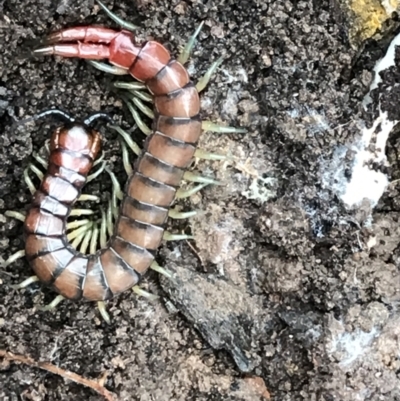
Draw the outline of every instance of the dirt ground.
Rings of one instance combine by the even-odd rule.
[[[381,42],[369,41],[364,49],[349,46],[340,11],[332,1],[263,0],[105,1],[115,13],[140,25],[142,38],[150,35],[168,46],[174,54],[202,21],[206,21],[188,68],[193,77],[199,77],[221,54],[225,60],[202,97],[202,117],[218,122],[248,128],[248,134],[204,134],[199,147],[232,157],[226,162],[198,162],[196,169],[223,182],[223,186],[208,187],[179,205],[202,211],[198,217],[171,225],[174,231],[192,232],[196,240],[163,244],[158,255],[159,263],[177,274],[174,282],[151,273],[145,277],[142,287],[161,296],[152,302],[128,292],[108,303],[112,324],[105,324],[92,304],[64,302],[53,312],[40,312],[37,307],[52,300],[54,293],[35,285],[19,292],[8,287],[31,275],[27,262],[23,258],[0,272],[0,348],[48,362],[95,380],[107,373],[106,387],[121,400],[277,400],[400,401],[399,228],[400,211],[398,183],[390,186],[372,213],[369,204],[349,212],[324,178],[335,165],[329,162],[338,147],[351,143],[357,133],[354,122],[361,117],[360,103],[368,90],[375,62],[384,54],[392,34]],[[50,107],[59,107],[81,118],[99,109],[113,114],[125,126],[133,122],[118,96],[110,91],[110,82],[116,78],[96,70],[83,61],[54,58],[25,58],[33,41],[61,27],[91,23],[112,25],[93,0],[27,1],[0,1],[0,254],[3,259],[23,248],[22,223],[4,216],[5,210],[24,210],[31,197],[22,179],[24,169],[32,160],[32,151],[40,149],[57,123],[53,119],[17,127],[12,123]],[[0,364],[0,400],[104,400],[90,389],[44,371],[21,364],[4,361]],[[103,128],[106,156],[121,180],[125,180],[116,135]],[[397,133],[389,138],[387,171],[393,181],[400,177]],[[84,193],[101,194],[106,200],[112,186],[106,174],[85,189]],[[351,165],[351,153],[342,163]]]

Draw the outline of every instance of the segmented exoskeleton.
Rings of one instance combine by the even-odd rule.
[[[108,59],[113,66],[93,62],[98,68],[117,74],[128,73],[140,83],[116,83],[117,87],[134,91],[143,85],[150,93],[154,109],[152,130],[148,129],[133,112],[134,118],[143,131],[149,135],[132,169],[126,166],[130,176],[126,185],[113,234],[106,247],[92,255],[84,256],[69,246],[65,239],[65,223],[71,206],[76,200],[91,163],[87,156],[92,159],[97,151],[96,140],[89,141],[89,132],[82,127],[63,130],[57,133],[58,143],[53,137],[49,168],[25,221],[25,230],[27,234],[26,255],[39,280],[53,287],[62,297],[74,300],[82,298],[92,301],[99,301],[103,316],[108,319],[102,302],[137,285],[141,276],[151,267],[160,270],[155,261],[155,253],[165,235],[164,228],[168,216],[188,217],[169,211],[175,199],[194,192],[176,194],[183,178],[202,183],[195,190],[215,181],[185,172],[195,156],[218,159],[223,157],[196,150],[198,141],[203,129],[219,132],[244,132],[244,130],[228,127],[221,127],[201,119],[199,93],[207,84],[212,73],[221,61],[215,62],[197,86],[193,84],[184,66],[199,30],[193,36],[178,60],[173,59],[166,48],[158,42],[152,41],[140,44],[136,43],[133,33],[127,30],[117,31],[107,28],[87,26],[66,29],[49,35],[46,45],[35,50],[36,55],[57,55],[95,60]],[[77,130],[85,137],[79,149],[74,147],[77,143],[67,141]],[[102,8],[115,20],[126,28],[131,26],[117,17],[99,2]],[[56,143],[65,147],[65,154],[55,147]],[[64,156],[69,152],[75,152],[75,159]],[[131,149],[138,153],[136,146],[128,139]],[[114,127],[126,138],[127,134],[120,128]]]

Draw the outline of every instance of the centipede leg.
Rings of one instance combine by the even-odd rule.
[[[184,191],[181,187],[176,193],[176,199],[182,199],[187,198],[198,192],[203,188],[208,185],[210,184],[204,183],[189,189],[185,190]]]
[[[221,161],[229,159],[228,158],[228,156],[224,155],[217,154],[206,151],[202,149],[197,149],[195,152],[194,156],[197,158],[207,160]]]
[[[123,140],[121,141],[122,155],[123,165],[128,177],[130,177],[133,173],[133,169],[130,162],[127,147],[124,141]]]
[[[177,59],[177,61],[181,63],[181,64],[185,64],[188,60],[195,44],[196,39],[200,32],[204,24],[204,20],[189,39],[185,46],[183,48]]]
[[[75,238],[71,243],[71,246],[76,249],[78,249],[79,246],[82,242],[85,237],[86,233],[87,232],[83,232],[83,233],[78,234]]]
[[[96,166],[104,160],[105,156],[105,152],[103,151],[102,150],[101,156],[95,160],[92,167],[95,167]]]
[[[102,62],[94,60],[86,60],[87,62],[95,68],[103,72],[109,73],[115,75],[121,76],[122,75],[128,75],[129,71],[125,69]]]
[[[100,198],[98,196],[87,194],[81,194],[77,200],[78,201],[82,202],[85,201],[100,201]]]
[[[208,84],[210,80],[212,75],[221,64],[223,60],[222,56],[221,58],[218,59],[218,60],[211,64],[211,65],[204,75],[204,76],[200,78],[200,79],[196,85],[196,88],[199,93],[205,89]]]
[[[111,324],[111,320],[109,315],[106,309],[106,306],[104,301],[98,301],[97,306],[98,304],[98,309],[102,317],[105,321],[107,324]]]
[[[153,294],[142,289],[138,286],[134,286],[133,288],[132,286],[132,290],[138,295],[145,297],[150,300],[155,300],[159,298],[157,295]]]
[[[83,254],[86,254],[88,248],[91,241],[92,236],[94,231],[96,228],[96,224],[94,223],[92,227],[94,227],[85,233],[81,243],[79,247],[79,251]],[[78,247],[75,248],[78,249]]]
[[[89,220],[90,221],[85,222],[85,224],[78,228],[74,230],[67,234],[67,237],[68,241],[72,241],[73,240],[82,234],[85,234],[88,230],[92,228],[93,222]]]
[[[184,234],[174,234],[168,231],[164,231],[163,238],[166,241],[177,241],[190,239],[194,239],[194,237],[190,235]]]
[[[173,274],[164,268],[159,265],[156,261],[153,261],[151,265],[150,266],[151,269],[163,275],[169,279],[173,279]]]
[[[245,133],[249,132],[246,129],[220,125],[216,124],[211,121],[207,120],[203,120],[205,121],[202,121],[202,130],[217,133],[227,134],[230,133]]]
[[[113,233],[113,213],[112,204],[110,201],[109,203],[106,214],[107,224],[106,224],[108,235],[111,237]]]
[[[24,180],[28,188],[32,195],[36,192],[36,188],[29,176],[28,171],[29,171],[29,167],[27,167],[24,171],[23,176],[24,174]]]
[[[78,216],[89,215],[93,215],[94,213],[94,211],[90,209],[73,209],[70,214],[70,216]]]
[[[95,179],[96,178],[105,170],[107,162],[102,162],[101,166],[96,172],[92,174],[87,177],[86,182],[89,182]]]
[[[109,174],[112,181],[113,188],[113,192],[118,199],[121,200],[123,199],[123,192],[122,192],[120,184],[115,175],[109,168],[105,168],[106,172]]]
[[[57,295],[59,296],[55,297],[53,301],[49,304],[43,307],[39,308],[39,310],[44,311],[50,311],[54,309],[65,299],[62,295]]]
[[[42,181],[44,176],[43,172],[42,172],[33,164],[29,164],[28,167],[40,180],[41,181]]]
[[[97,223],[95,223],[90,240],[90,248],[89,253],[92,254],[96,253],[97,245],[99,237],[99,228]]]
[[[39,278],[36,276],[31,276],[19,284],[13,285],[11,285],[11,289],[12,288],[16,290],[25,288],[34,283],[39,281]]]
[[[103,208],[101,210],[101,215],[102,215],[101,219],[100,228],[100,247],[103,248],[106,246],[107,240],[107,217],[105,212]]]
[[[96,0],[96,1],[103,10],[108,16],[110,18],[124,29],[126,29],[134,32],[134,31],[138,29],[139,27],[127,21],[126,21],[119,17],[107,8],[100,0]]]
[[[118,132],[125,141],[128,146],[132,151],[134,154],[138,155],[141,153],[141,149],[140,148],[137,144],[138,143],[134,142],[128,132],[127,132],[120,127],[118,126],[112,126],[108,127]]]
[[[136,81],[132,82],[116,82],[112,85],[115,85],[113,86],[119,89],[126,89],[132,91],[137,91],[146,90],[146,85],[143,83]]]
[[[129,90],[135,98],[140,100],[141,101],[151,103],[153,103],[154,98],[153,97],[150,93],[144,91],[136,90]],[[153,110],[151,108],[151,110],[153,113],[154,114]]]
[[[170,209],[168,213],[168,216],[173,219],[187,219],[194,216],[198,213],[197,211],[181,212],[175,209]]]
[[[2,267],[6,267],[8,266],[17,260],[25,256],[25,250],[21,250],[19,251],[18,251],[12,255],[4,262],[3,261]]]
[[[144,114],[151,119],[154,119],[154,114],[153,110],[146,106],[140,98],[136,96],[131,96],[130,99],[133,104]],[[152,97],[151,100],[152,102]]]
[[[147,136],[151,134],[152,132],[151,128],[146,125],[142,119],[139,113],[136,109],[133,103],[127,99],[126,99],[124,95],[123,99],[125,102],[134,120],[138,127],[143,133],[143,134]]]
[[[26,217],[24,213],[19,212],[15,211],[7,211],[3,214],[5,214],[5,216],[13,218],[22,221],[20,222],[25,222]]]
[[[204,183],[209,184],[220,185],[222,184],[218,181],[210,177],[202,176],[188,171],[184,173],[183,179],[187,181],[199,183]]]
[[[47,161],[45,159],[35,152],[34,151],[33,156],[38,163],[42,165],[43,168],[47,169],[48,165]]]

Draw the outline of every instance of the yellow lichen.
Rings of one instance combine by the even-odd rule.
[[[381,31],[384,22],[391,18],[392,13],[399,8],[399,0],[348,0],[348,6],[353,17],[350,23],[350,39],[353,44],[357,44],[366,40],[367,39],[372,37]]]

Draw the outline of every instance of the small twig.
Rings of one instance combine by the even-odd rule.
[[[7,360],[16,361],[41,369],[45,370],[58,375],[82,385],[89,387],[104,397],[108,401],[116,401],[115,395],[106,389],[101,382],[104,382],[103,378],[100,383],[96,380],[92,380],[84,378],[75,373],[62,369],[50,363],[46,362],[38,362],[29,357],[22,355],[16,355],[12,353],[5,350],[0,350],[0,357],[1,357]]]

